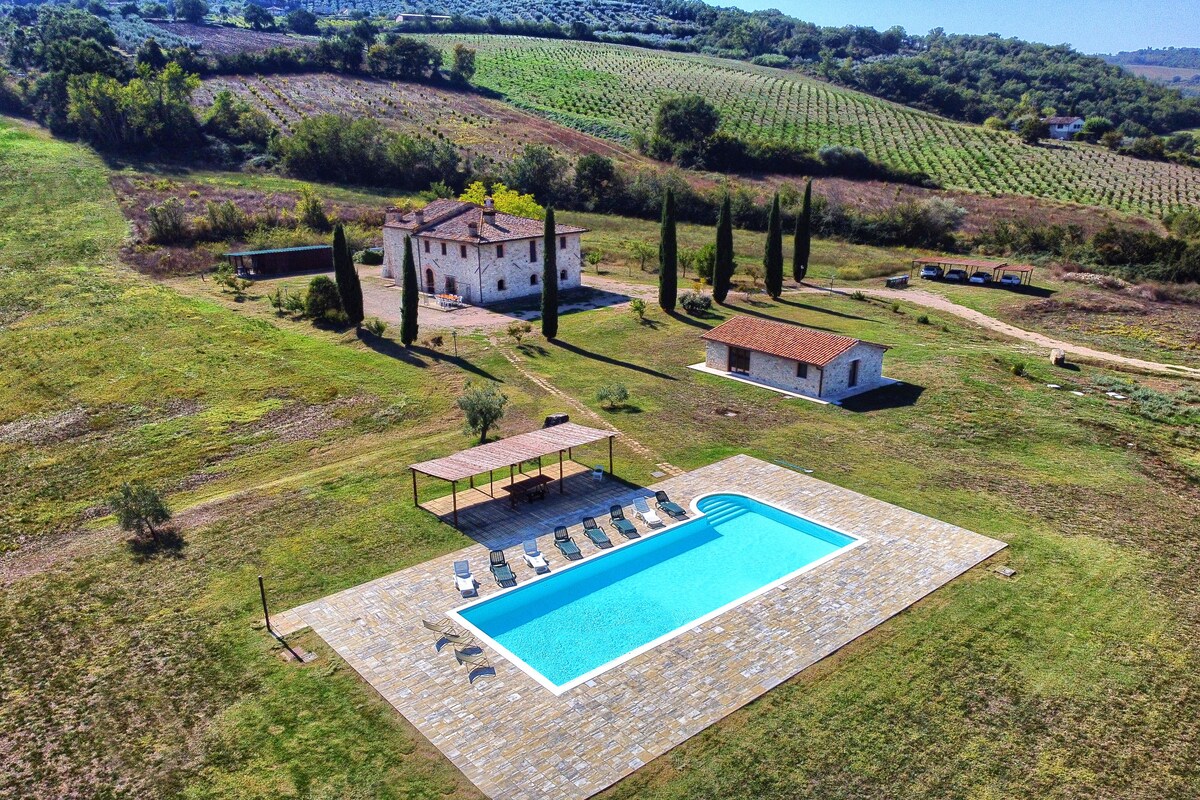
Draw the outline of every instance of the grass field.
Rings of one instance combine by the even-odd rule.
[[[284,662],[261,629],[255,575],[264,574],[276,608],[287,607],[463,546],[463,537],[409,506],[402,465],[467,445],[452,398],[467,379],[497,378],[511,399],[502,434],[526,429],[559,405],[484,338],[459,336],[461,359],[273,319],[252,299],[253,314],[218,294],[181,294],[124,268],[117,257],[127,230],[98,157],[40,132],[0,121],[0,517],[7,553],[0,561],[0,797],[395,798],[476,797],[473,789],[315,637],[297,642],[319,656],[304,667]],[[519,365],[598,409],[594,389],[613,380],[629,385],[632,407],[608,417],[663,459],[691,468],[736,451],[810,466],[816,476],[1005,540],[1015,580],[976,570],[820,665],[644,768],[608,793],[611,798],[1190,797],[1200,792],[1200,678],[1194,520],[1200,515],[1194,413],[1179,399],[1176,416],[1157,423],[1091,390],[1104,371],[1056,372],[1029,353],[949,321],[949,330],[916,323],[916,308],[817,297],[733,308],[892,343],[887,372],[917,387],[859,411],[816,406],[684,369],[702,353],[697,334],[718,321],[650,315],[643,326],[621,307],[565,316],[559,344],[529,341]],[[103,495],[127,476],[168,488],[183,546],[158,554],[133,551],[101,515]],[[617,472],[635,482],[648,479],[649,460],[619,450]],[[1090,391],[1084,399],[1043,388],[1049,379]],[[1029,361],[1030,378],[1012,374],[1017,360]],[[1187,388],[1162,380],[1163,393]]]
[[[829,144],[860,147],[872,158],[896,167],[925,172],[947,187],[993,194],[1023,194],[1158,216],[1200,200],[1200,170],[1119,156],[1099,147],[1069,144],[1026,146],[1011,135],[951,121],[787,72],[736,61],[605,44],[495,36],[430,36],[429,41],[447,50],[460,41],[478,50],[477,84],[501,94],[511,103],[565,125],[622,142],[649,127],[662,100],[691,92],[706,96],[723,114],[723,127],[734,134],[787,141],[815,149]]]

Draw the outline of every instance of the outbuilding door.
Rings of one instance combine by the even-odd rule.
[[[425,271],[426,294],[436,294],[436,289],[433,270],[428,267]]]
[[[748,374],[750,367],[750,352],[745,349],[730,347],[728,359],[728,371],[736,373]]]

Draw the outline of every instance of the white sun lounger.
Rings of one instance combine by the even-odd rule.
[[[537,572],[541,573],[549,571],[549,567],[544,557],[540,552],[536,544],[535,540],[528,540],[523,543],[523,557],[526,564]]]
[[[650,508],[647,498],[643,497],[637,497],[633,503],[636,515],[646,523],[652,527],[657,527],[665,524],[655,511]]]
[[[463,560],[454,562],[454,571],[456,587],[463,597],[471,596],[476,594],[476,583],[471,573],[468,560]]]

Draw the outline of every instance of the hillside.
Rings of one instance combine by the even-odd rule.
[[[816,150],[829,144],[859,148],[878,161],[902,169],[925,172],[947,187],[992,194],[1022,194],[1158,216],[1200,200],[1200,171],[1173,164],[1131,159],[1094,146],[1067,144],[1028,147],[1007,133],[961,124],[788,72],[730,60],[597,43],[515,37],[432,35],[425,39],[447,50],[460,42],[478,50],[477,84],[498,93],[517,106],[579,130],[626,143],[646,130],[663,98],[694,92],[708,98],[723,114],[722,128],[738,136],[790,142]]]

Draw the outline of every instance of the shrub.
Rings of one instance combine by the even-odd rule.
[[[716,261],[716,247],[715,243],[708,243],[695,252],[694,266],[698,277],[704,281],[710,283],[712,282]]]
[[[687,314],[694,316],[701,316],[708,312],[711,308],[712,300],[710,295],[691,290],[682,293],[679,297],[679,302]]]
[[[376,336],[382,336],[386,330],[387,324],[382,320],[377,317],[372,317],[364,322],[363,327],[370,333]]]
[[[235,296],[239,299],[244,295],[246,289],[251,285],[251,281],[238,277],[232,266],[227,263],[223,263],[214,271],[214,282],[223,289],[227,289],[233,292]]]
[[[646,302],[640,298],[633,298],[630,302],[630,310],[635,314],[638,319],[639,323],[643,322],[647,308]]]
[[[867,296],[863,292],[859,290],[855,290],[850,296],[851,299],[858,301],[867,301]]]
[[[172,197],[157,205],[151,205],[146,208],[148,219],[148,232],[150,241],[159,244],[174,244],[186,242],[190,237],[190,231],[184,213],[184,207],[181,201],[176,198]]]
[[[890,307],[890,310],[894,313],[900,313],[900,304],[897,302],[893,302]]]
[[[220,202],[209,201],[206,206],[206,218],[207,234],[218,239],[230,239],[242,236],[249,226],[247,218],[243,211],[231,200]]]
[[[341,300],[335,283],[326,276],[316,276],[310,282],[305,299],[305,315],[315,320],[326,320],[331,311],[341,311]]]
[[[623,406],[627,401],[629,397],[629,393],[627,387],[623,384],[618,382],[601,387],[596,391],[596,399],[604,408],[611,409]]]
[[[1018,377],[1022,377],[1026,375],[1026,365],[1022,360],[1011,364],[1010,370],[1013,375]]]
[[[356,260],[361,264],[365,266],[377,266],[383,264],[383,253],[377,250],[368,249],[357,252]]]
[[[916,318],[916,323],[924,325],[930,325],[930,319],[928,315],[923,313]]]
[[[323,203],[312,187],[303,185],[300,190],[300,195],[295,208],[295,215],[299,224],[317,231],[327,231],[330,227],[330,223],[324,209]]]
[[[532,324],[526,321],[514,321],[507,326],[506,333],[519,345],[524,336],[532,332]]]
[[[284,295],[283,302],[283,307],[287,312],[298,315],[304,313],[306,309],[305,299],[302,295],[288,293]]]

